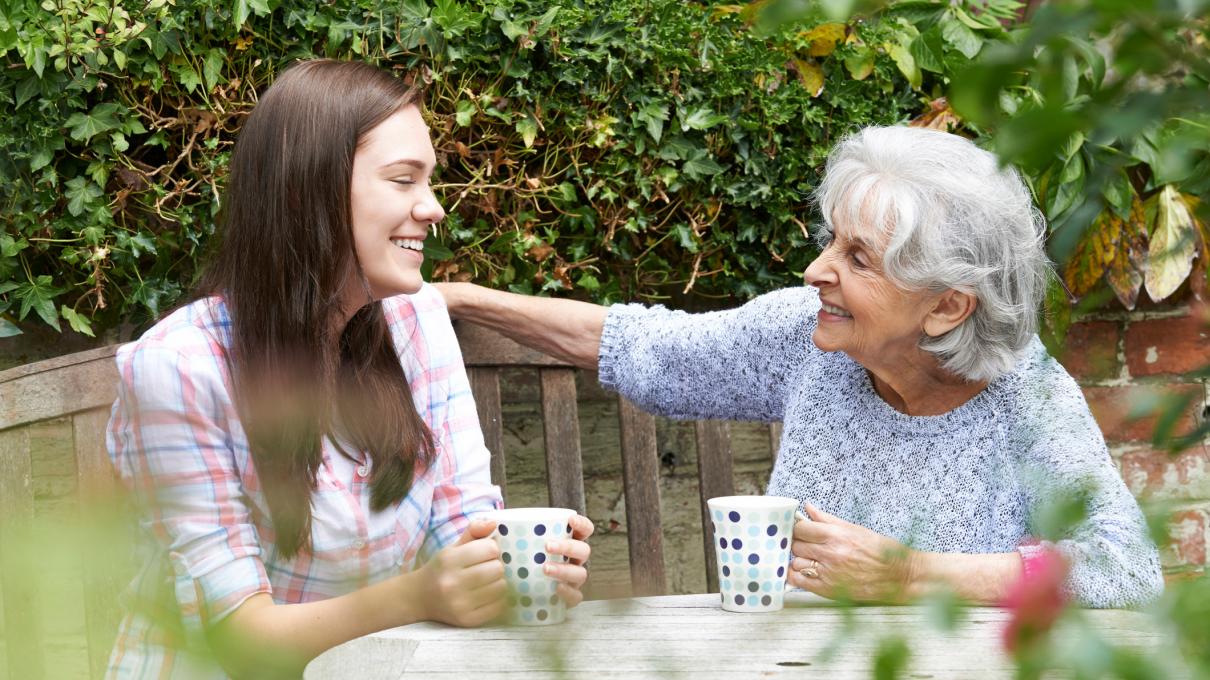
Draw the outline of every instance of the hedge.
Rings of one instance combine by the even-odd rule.
[[[48,0],[0,10],[0,99],[11,113],[0,121],[0,195],[5,233],[0,238],[0,333],[11,334],[32,321],[92,333],[124,321],[145,324],[179,300],[196,274],[220,211],[227,161],[241,122],[274,76],[294,60],[318,56],[367,60],[423,80],[440,165],[437,190],[450,215],[426,247],[431,278],[471,280],[523,292],[573,295],[600,301],[685,295],[729,301],[795,282],[816,252],[808,235],[812,215],[808,198],[829,148],[841,135],[865,125],[901,122],[924,110],[984,42],[1005,35],[993,16],[946,2],[906,3],[910,10],[839,23],[814,15],[789,24],[766,26],[749,6],[692,4],[674,0],[569,1],[499,0],[476,7],[451,0],[397,2],[269,0],[152,0],[140,6],[100,0]]]

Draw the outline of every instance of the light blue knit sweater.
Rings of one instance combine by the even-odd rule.
[[[897,412],[878,396],[865,369],[842,352],[821,352],[811,340],[820,304],[815,288],[803,287],[769,293],[733,310],[698,315],[634,305],[611,306],[602,334],[599,381],[649,411],[676,418],[784,421],[784,434],[767,492],[809,501],[828,512],[925,551],[959,553],[1002,553],[1020,549],[1031,537],[1031,516],[1051,494],[1074,494],[1085,488],[1091,495],[1086,522],[1056,544],[1073,565],[1066,585],[1078,604],[1094,607],[1130,607],[1154,599],[1164,589],[1157,551],[1146,533],[1144,517],[1113,465],[1102,436],[1076,383],[1035,338],[1012,372],[996,379],[972,400],[941,416],[915,417]]]

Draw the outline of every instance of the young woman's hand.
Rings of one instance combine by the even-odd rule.
[[[496,525],[493,520],[477,519],[472,521],[456,543],[440,551],[419,570],[423,575],[424,586],[421,596],[424,601],[425,619],[462,627],[473,627],[485,624],[500,615],[504,611],[507,588],[499,548],[490,537]]]
[[[546,542],[546,551],[551,554],[561,555],[567,558],[568,562],[548,561],[544,567],[545,574],[558,580],[557,592],[568,607],[574,607],[584,599],[581,589],[588,576],[585,565],[590,555],[590,547],[585,541],[594,532],[594,524],[587,518],[578,514],[571,517],[572,539],[553,539]]]

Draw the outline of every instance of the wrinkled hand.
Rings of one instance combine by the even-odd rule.
[[[797,521],[793,530],[790,584],[832,599],[843,597],[859,601],[901,601],[908,595],[907,589],[912,577],[912,551],[896,540],[831,515],[808,504],[805,510],[812,521]]]
[[[427,581],[424,591],[426,619],[463,627],[474,627],[489,622],[504,611],[507,588],[499,547],[490,537],[497,523],[489,519],[477,519],[472,521],[455,544],[444,548],[419,569]]]
[[[590,547],[585,541],[594,532],[594,526],[590,519],[576,514],[568,521],[572,528],[572,539],[553,539],[546,542],[546,551],[551,554],[567,557],[567,562],[548,561],[543,568],[545,574],[559,581],[556,592],[568,607],[574,607],[584,599],[581,589],[588,576],[585,564],[590,554]]]

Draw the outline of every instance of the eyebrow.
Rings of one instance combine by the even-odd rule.
[[[862,236],[855,236],[846,234],[843,239],[851,244],[862,248],[871,253],[878,253],[879,249],[874,246],[875,245]],[[836,235],[835,228],[831,225],[826,225],[826,229],[835,239]]]
[[[396,166],[407,166],[422,170],[426,169],[428,165],[422,161],[414,159],[403,158],[405,159],[398,159],[385,164],[379,169],[385,169],[392,168]]]

